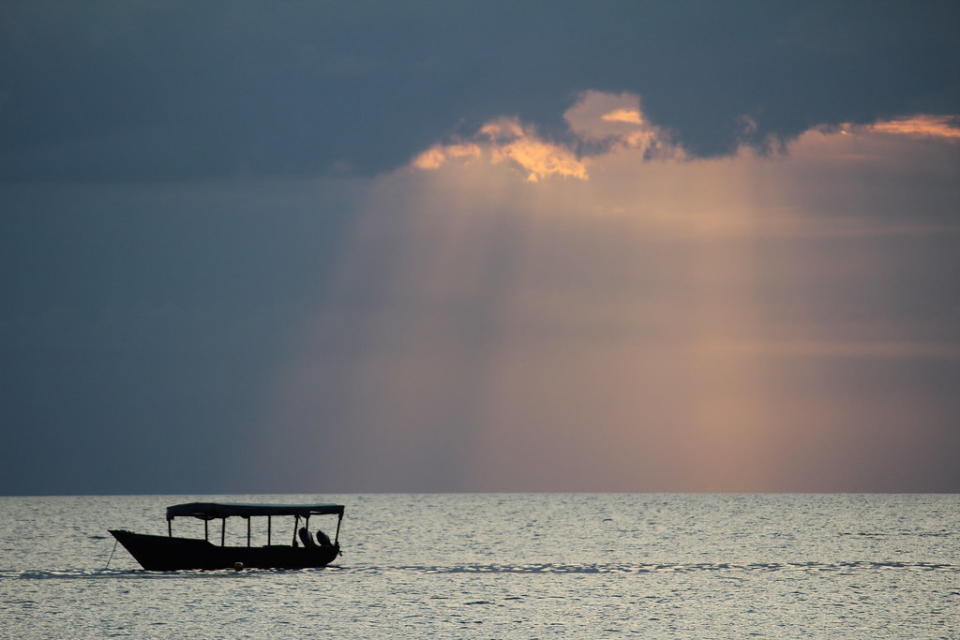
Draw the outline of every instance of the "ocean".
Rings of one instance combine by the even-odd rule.
[[[0,497],[0,638],[85,638],[524,638],[600,639],[605,638],[836,638],[960,639],[960,495],[758,494],[352,494],[324,495]],[[293,571],[276,570],[145,572],[107,532],[108,527],[166,535],[165,506],[190,501],[273,502],[337,502],[347,505],[340,539],[344,554],[328,568]],[[245,522],[237,517],[227,522],[227,543],[246,544]],[[203,523],[176,519],[173,533],[203,537]],[[274,540],[293,535],[292,519],[274,519]],[[266,541],[265,521],[253,520],[254,544]],[[336,518],[310,520],[332,535]],[[211,539],[219,539],[219,524],[211,523]]]

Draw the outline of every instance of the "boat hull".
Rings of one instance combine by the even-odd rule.
[[[243,568],[281,568],[286,569],[317,568],[325,566],[334,560],[339,554],[339,546],[313,547],[272,546],[252,547],[241,547],[217,546],[205,540],[133,533],[125,530],[111,530],[109,531],[146,570],[165,571],[195,569],[210,570],[236,568],[239,562]]]

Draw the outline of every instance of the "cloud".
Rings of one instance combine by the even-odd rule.
[[[629,149],[638,152],[642,158],[677,159],[684,157],[683,151],[671,143],[668,133],[648,122],[641,113],[639,97],[628,94],[612,94],[596,91],[587,91],[563,114],[574,144],[547,141],[538,135],[535,127],[521,123],[517,118],[499,118],[483,124],[470,139],[434,145],[414,157],[410,164],[416,169],[435,170],[451,162],[467,163],[481,159],[493,164],[507,162],[524,171],[527,182],[536,182],[550,177],[588,179],[588,165],[590,157]]]
[[[484,154],[484,150],[479,144],[465,144],[436,145],[416,156],[412,162],[413,166],[419,169],[428,170],[438,169],[449,161],[478,158]]]
[[[601,119],[608,122],[620,122],[641,125],[644,121],[638,109],[629,109],[621,108],[602,115]]]
[[[586,180],[588,176],[585,166],[572,151],[562,145],[548,142],[540,138],[532,127],[523,127],[517,119],[502,118],[483,125],[470,142],[459,142],[435,145],[417,155],[411,163],[414,168],[424,170],[435,170],[452,161],[468,162],[478,159],[483,159],[492,164],[507,162],[524,171],[527,182],[537,182],[548,177],[559,177]]]
[[[832,184],[852,179],[870,184],[875,193],[887,192],[888,197],[878,199],[870,214],[857,217],[807,214],[802,217],[767,216],[749,221],[731,215],[724,218],[673,213],[673,224],[688,220],[688,231],[754,233],[787,236],[926,235],[943,232],[956,234],[958,221],[945,217],[941,205],[922,209],[938,212],[938,219],[891,220],[886,212],[907,206],[901,187],[921,175],[949,175],[958,158],[955,143],[960,133],[953,118],[922,114],[865,125],[828,126],[820,123],[797,135],[790,144],[769,143],[761,153],[745,139],[757,133],[756,121],[744,114],[740,119],[744,139],[736,153],[716,162],[691,155],[674,139],[673,132],[654,123],[644,112],[640,96],[590,90],[580,93],[572,105],[563,112],[565,135],[550,141],[541,136],[535,127],[514,117],[499,117],[478,127],[474,134],[435,144],[413,157],[408,166],[416,170],[434,171],[446,167],[475,167],[504,164],[518,170],[528,183],[553,178],[571,178],[582,181],[594,179],[611,188],[595,190],[594,199],[598,203],[623,190],[623,177],[664,174],[671,180],[682,172],[674,166],[692,162],[715,168],[705,174],[718,177],[724,170],[742,181],[748,173],[761,174],[799,172],[818,175],[824,207],[836,208]],[[650,203],[653,191],[636,195],[637,201],[609,205],[612,211],[636,206],[636,202]],[[934,191],[911,196],[935,200],[943,193]],[[707,193],[701,179],[694,193]],[[729,193],[716,194],[718,201],[726,201]],[[904,155],[914,158],[910,164],[902,162]],[[785,189],[797,182],[788,180]],[[634,177],[633,184],[643,183]]]
[[[583,144],[582,153],[587,156],[596,155],[624,149],[638,150],[643,159],[678,159],[684,156],[683,150],[675,144],[669,131],[652,123],[643,113],[640,96],[628,93],[615,94],[593,90],[581,92],[575,103],[564,112],[563,116],[571,133]]]
[[[642,110],[622,103],[598,115],[598,124],[633,126],[656,122],[690,158],[734,154],[743,142],[763,148],[770,140],[789,141],[818,124],[873,123],[907,113],[960,114],[960,95],[955,78],[960,48],[954,29],[960,8],[956,3],[884,4],[864,13],[857,4],[739,2],[736,7],[694,2],[601,3],[589,6],[571,1],[498,5],[496,11],[477,10],[480,4],[414,2],[387,8],[374,3],[293,3],[269,8],[251,0],[237,0],[226,12],[218,2],[199,7],[189,2],[103,4],[82,10],[63,4],[42,8],[26,1],[0,4],[0,66],[4,79],[0,124],[0,181],[131,182],[348,173],[370,175],[393,170],[440,139],[468,138],[484,124],[507,115],[536,130],[538,139],[555,143],[570,131],[559,109],[588,88],[645,97]],[[521,157],[552,155],[542,148],[513,150]],[[744,136],[744,113],[751,117],[755,130]],[[565,172],[579,172],[564,161]]]
[[[530,136],[524,135],[505,144],[495,146],[492,157],[494,163],[506,160],[513,161],[528,172],[527,181],[536,182],[545,177],[554,176],[575,178],[583,180],[587,179],[586,169],[573,153],[558,145],[551,144]]]
[[[919,137],[937,138],[956,141],[960,141],[960,127],[957,116],[938,116],[921,114],[909,117],[877,122],[873,124],[857,127],[853,125],[847,125],[846,129],[855,128],[865,131]]]

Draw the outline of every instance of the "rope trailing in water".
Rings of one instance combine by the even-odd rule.
[[[104,568],[104,570],[108,568],[113,556],[116,549],[118,542],[117,538],[116,540],[115,538],[115,542],[107,562]]]

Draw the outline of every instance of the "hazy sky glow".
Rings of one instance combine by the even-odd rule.
[[[570,150],[552,147],[552,156],[503,152],[503,146],[544,145],[529,128],[514,123],[507,143],[480,131],[477,140],[433,146],[406,167],[375,181],[335,286],[345,298],[371,277],[382,287],[375,304],[359,313],[358,351],[343,362],[324,362],[322,347],[297,351],[272,424],[301,424],[322,413],[330,398],[317,399],[315,388],[337,380],[363,395],[344,400],[354,420],[369,427],[346,445],[345,465],[361,464],[370,487],[407,482],[424,489],[442,481],[457,489],[708,490],[894,490],[925,481],[905,471],[926,459],[925,475],[951,477],[950,448],[956,439],[954,401],[932,389],[960,365],[960,352],[951,329],[921,312],[955,313],[951,277],[928,280],[953,261],[952,252],[923,255],[923,246],[953,247],[960,228],[938,205],[958,201],[957,148],[948,135],[931,140],[884,126],[809,131],[781,155],[761,156],[746,149],[730,157],[691,161],[678,148],[650,158],[656,133],[638,139],[645,120],[636,109],[620,110],[634,114],[604,152],[581,158],[578,174],[562,170]],[[305,345],[323,345],[343,320],[325,307],[305,329]],[[928,215],[897,208],[891,197],[908,199]],[[924,302],[913,301],[916,284],[932,288]],[[618,113],[577,103],[580,114]],[[903,191],[921,175],[926,193]],[[387,253],[391,261],[372,267],[368,257]],[[615,97],[592,93],[597,102],[613,102]],[[596,135],[589,122],[579,121],[580,130]],[[318,449],[327,434],[316,431]]]
[[[0,88],[2,259],[3,448],[0,491],[7,493],[447,491],[959,491],[960,434],[960,86],[954,3],[877,4],[871,19],[827,5],[798,5],[666,3],[611,3],[602,19],[585,4],[550,3],[525,9],[456,2],[442,9],[414,3],[398,16],[382,5],[290,4],[266,18],[255,3],[215,4],[195,16],[179,5],[106,4],[99,21],[70,18],[70,5],[15,3],[5,8],[0,52],[8,78]],[[540,24],[530,43],[509,37]],[[150,22],[167,40],[141,32]]]

